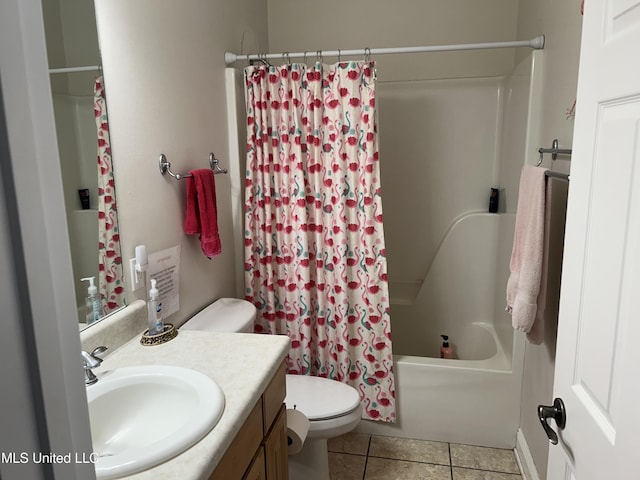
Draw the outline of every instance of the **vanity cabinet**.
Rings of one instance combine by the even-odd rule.
[[[285,368],[283,363],[279,368],[229,447],[211,476],[208,480],[288,480],[286,412],[284,401],[286,393]]]

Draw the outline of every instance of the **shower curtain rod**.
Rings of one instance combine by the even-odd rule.
[[[68,73],[82,72],[89,71],[96,71],[100,70],[101,66],[95,65],[97,66],[88,66],[72,67],[49,69],[49,74]]]
[[[345,50],[331,50],[327,51],[319,50],[315,52],[297,52],[293,53],[289,52],[266,54],[237,54],[230,52],[225,52],[225,64],[229,65],[237,61],[264,60],[279,58],[285,59],[296,58],[301,58],[314,55],[319,56],[335,56],[339,57],[344,56],[393,54],[398,53],[414,53],[469,50],[520,47],[526,47],[534,49],[543,49],[545,41],[544,34],[530,40],[481,43],[427,46],[388,48],[372,48]]]

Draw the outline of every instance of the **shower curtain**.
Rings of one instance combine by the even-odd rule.
[[[98,195],[98,257],[99,275],[98,282],[105,315],[125,304],[125,291],[121,280],[124,279],[120,247],[115,190],[106,106],[103,77],[98,75],[94,83],[94,113],[97,131]]]
[[[395,422],[394,381],[386,263],[381,206],[375,95],[375,64],[366,62],[344,62],[333,65],[250,66],[245,69],[245,86],[248,131],[245,203],[245,270],[246,298],[254,303],[259,310],[256,333],[288,334],[292,346],[287,361],[288,372],[326,377],[350,384],[360,392],[365,419]]]

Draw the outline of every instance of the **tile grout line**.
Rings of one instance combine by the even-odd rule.
[[[453,480],[453,470],[452,459],[451,448],[451,444],[452,443],[448,442],[448,448],[449,458],[450,476],[451,480]]]
[[[375,458],[383,460],[388,460],[398,462],[413,463],[427,465],[439,466],[443,467],[452,466],[441,463],[423,461],[419,460],[406,459],[402,458],[388,457],[373,456],[370,458]],[[493,471],[489,470],[483,470],[486,471],[498,473],[507,473],[505,472]],[[356,455],[355,453],[350,455]]]
[[[516,476],[520,476],[522,479],[522,474],[520,473],[509,472],[500,470],[491,470],[483,468],[470,467],[462,466],[456,466],[456,468],[458,468],[468,470],[481,472],[496,473],[506,475]]]
[[[366,454],[365,459],[365,467],[363,472],[363,476],[362,480],[366,480],[366,475],[369,457],[369,454],[371,446],[373,435],[369,435],[369,437]]]

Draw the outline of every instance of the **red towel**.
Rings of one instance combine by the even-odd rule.
[[[200,169],[189,172],[192,176],[186,178],[187,199],[186,204],[186,215],[184,227],[185,233],[191,235],[199,233],[202,251],[206,256],[210,258],[221,253],[221,243],[218,231],[215,186],[215,175],[210,169]]]

